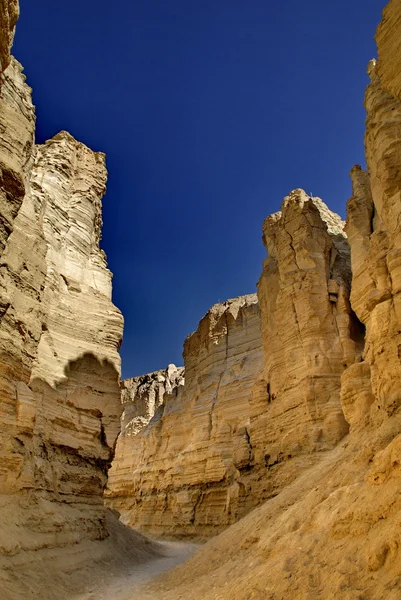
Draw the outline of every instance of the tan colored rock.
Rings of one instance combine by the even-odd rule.
[[[108,503],[121,512],[123,521],[135,527],[156,533],[207,536],[223,529],[256,503],[259,498],[248,498],[245,484],[248,472],[252,469],[252,447],[249,436],[249,405],[254,385],[262,370],[262,355],[259,311],[256,294],[238,298],[213,306],[201,321],[196,332],[189,336],[184,344],[185,386],[179,385],[164,396],[164,402],[148,425],[134,437],[124,434],[119,441],[107,491]],[[148,402],[148,393],[145,387],[144,400]],[[144,413],[138,401],[138,414]],[[126,427],[130,431],[130,420]]]
[[[10,53],[14,37],[16,23],[19,16],[19,4],[18,0],[0,0],[0,29],[1,33],[0,38],[0,74],[7,68],[10,63],[11,57]]]
[[[353,196],[348,203],[347,230],[351,242],[353,281],[351,299],[353,308],[366,329],[366,342],[364,355],[367,386],[371,386],[373,398],[370,419],[377,424],[397,412],[401,405],[400,387],[401,383],[400,358],[401,338],[401,235],[398,224],[401,214],[400,190],[401,140],[399,133],[401,118],[401,98],[394,98],[384,86],[378,74],[393,67],[386,62],[381,69],[373,60],[368,67],[371,81],[366,93],[365,101],[367,114],[365,144],[368,172],[364,172],[360,167],[354,167],[351,173],[353,184]],[[379,30],[380,40],[386,39],[388,44],[396,36],[394,27],[398,22],[398,32],[401,32],[401,23],[396,16],[398,9],[397,3],[390,3],[385,12],[385,18]],[[401,52],[395,56],[400,61]],[[383,61],[388,56],[384,52]]]
[[[162,600],[175,600],[181,597],[190,600],[240,600],[259,599],[280,600],[287,598],[335,600],[339,598],[381,600],[398,600],[401,583],[399,524],[401,505],[399,498],[400,475],[398,466],[400,443],[399,436],[393,437],[400,426],[399,418],[395,417],[390,429],[383,427],[374,434],[358,434],[332,450],[320,454],[321,460],[275,497],[218,536],[209,541],[192,559],[163,578],[150,592],[150,596]]]
[[[14,221],[21,206],[27,187],[27,180],[32,167],[34,139],[35,117],[30,88],[26,84],[21,65],[13,58],[11,64],[2,75],[2,84],[0,88],[0,125],[1,129],[0,144],[0,255],[3,251],[8,237],[12,230]]]
[[[184,376],[185,371],[183,367],[177,367],[173,364],[170,364],[167,369],[158,371],[152,373],[122,381],[121,386],[121,400],[124,411],[122,416],[121,427],[121,434],[120,438],[138,434],[149,422],[153,417],[158,409],[163,403],[165,394],[171,394],[175,393],[178,386],[183,386],[185,381]]]
[[[259,312],[254,296],[251,302],[241,298],[213,307],[201,322],[197,331],[187,339],[184,349],[186,380],[185,387],[175,392],[172,399],[166,398],[162,412],[138,436],[130,438],[125,434],[120,437],[107,492],[111,505],[122,513],[125,522],[154,533],[194,534],[200,536],[215,534],[240,518],[251,509],[279,492],[319,459],[318,452],[332,448],[348,431],[340,400],[341,377],[345,367],[361,359],[363,332],[352,313],[349,302],[350,272],[350,252],[341,219],[329,211],[319,198],[309,198],[302,190],[297,190],[284,200],[281,212],[267,219],[264,226],[264,236],[269,253],[259,285],[264,358],[261,351]],[[141,423],[143,410],[137,402],[133,413]],[[122,431],[133,426],[125,423]],[[148,403],[146,392],[143,401]]]
[[[90,586],[106,571],[114,574],[158,554],[157,546],[119,524],[115,515],[103,506],[103,493],[120,426],[119,353],[122,330],[122,317],[111,301],[111,277],[104,254],[99,248],[101,225],[101,199],[105,190],[106,174],[104,155],[92,151],[63,132],[42,146],[34,147],[35,118],[30,89],[26,84],[21,65],[9,55],[17,3],[0,1],[0,23],[2,30],[0,45],[1,78],[0,99],[0,452],[0,584],[2,600],[19,600],[26,597],[53,600],[77,593]]]
[[[45,555],[50,549],[60,562],[63,557],[77,568],[86,565],[91,556],[106,557],[115,543],[116,557],[119,551],[116,536],[123,544],[136,542],[131,533],[117,527],[113,543],[100,544],[114,527],[109,511],[103,505],[103,493],[120,426],[119,349],[122,331],[122,317],[111,301],[111,275],[107,268],[104,254],[99,248],[101,225],[101,201],[106,181],[104,155],[92,151],[63,132],[42,146],[33,146],[34,115],[30,94],[19,64],[13,59],[5,72],[0,92],[2,133],[0,144],[0,162],[2,166],[0,197],[1,226],[0,311],[0,568],[2,581],[12,581],[4,593],[4,598],[25,596],[18,586],[32,576],[31,563],[40,574]],[[52,576],[61,585],[59,573],[46,573],[43,588]],[[150,556],[155,550],[150,546],[143,556]]]
[[[384,19],[379,31],[379,67],[372,62],[369,69],[372,80],[366,95],[367,120],[366,149],[368,172],[355,167],[352,173],[353,195],[348,205],[347,231],[351,248],[353,278],[351,300],[352,307],[366,327],[366,342],[362,361],[353,363],[343,372],[341,396],[345,415],[351,426],[350,433],[335,449],[322,453],[319,461],[279,494],[209,543],[189,562],[164,579],[154,591],[159,599],[236,600],[260,599],[279,600],[287,598],[336,600],[341,597],[350,600],[399,600],[401,585],[400,516],[401,413],[399,409],[400,363],[398,352],[400,331],[399,294],[399,258],[401,254],[400,213],[400,191],[401,156],[399,75],[401,27],[398,2],[391,1],[384,13]],[[389,50],[384,52],[380,45],[385,43]]]
[[[319,198],[311,198],[302,190],[296,190],[284,199],[280,212],[267,218],[263,226],[264,240],[269,256],[265,261],[258,287],[264,350],[264,364],[265,398],[255,398],[253,405],[251,432],[256,459],[265,455],[267,464],[275,465],[295,456],[332,448],[347,432],[348,428],[343,416],[340,400],[341,376],[345,367],[359,360],[363,343],[363,331],[360,336],[348,301],[351,278],[349,248],[344,229],[344,225],[339,216],[331,212]]]
[[[401,75],[399,67],[399,57],[401,54],[401,41],[399,34],[401,27],[401,7],[398,0],[391,0],[383,11],[383,19],[377,30],[376,37],[379,61],[378,64],[378,74],[386,90],[394,97],[401,98]]]
[[[136,468],[135,461],[136,454],[134,448],[136,444],[136,437],[148,424],[157,412],[164,410],[162,406],[166,395],[177,395],[178,388],[184,385],[184,368],[170,364],[167,369],[158,371],[145,375],[125,380],[121,384],[121,400],[124,411],[121,420],[121,432],[117,442],[115,456],[109,474],[108,488],[106,492],[106,497],[112,497],[111,506],[118,506],[122,513],[122,520],[128,521],[126,507],[131,505],[132,501],[125,498],[130,495],[132,488],[132,475]]]

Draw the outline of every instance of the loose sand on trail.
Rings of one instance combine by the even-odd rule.
[[[157,556],[142,564],[134,565],[123,575],[116,576],[111,579],[109,575],[105,572],[104,577],[97,582],[90,591],[72,597],[71,600],[159,600],[154,591],[149,591],[148,586],[157,576],[170,570],[182,563],[192,556],[201,546],[200,544],[181,542],[159,542],[161,556]]]

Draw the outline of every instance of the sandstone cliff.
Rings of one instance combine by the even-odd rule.
[[[206,536],[215,534],[240,518],[252,508],[278,493],[319,458],[318,452],[332,448],[348,431],[340,400],[341,376],[346,366],[360,360],[363,344],[363,329],[350,308],[349,297],[351,278],[350,252],[342,221],[319,198],[310,198],[301,190],[297,190],[284,200],[281,211],[265,220],[264,239],[269,252],[259,284],[260,315],[256,296],[241,298],[213,307],[184,345],[185,386],[165,399],[163,409],[137,437],[127,435],[132,425],[124,421],[107,491],[111,505],[122,513],[124,522],[154,533]],[[142,410],[138,399],[130,408],[140,422]],[[148,396],[145,389],[143,394],[146,405]]]
[[[133,501],[129,499],[132,488],[132,476],[137,466],[136,461],[140,459],[135,453],[136,444],[141,444],[141,437],[137,443],[137,436],[148,424],[155,415],[163,411],[163,405],[166,396],[176,396],[179,388],[184,385],[184,368],[170,364],[167,369],[125,380],[121,384],[121,400],[124,411],[121,420],[121,433],[117,442],[115,456],[109,475],[108,487],[105,497],[114,499],[109,503],[121,512],[121,520],[127,523],[131,522],[130,508]],[[118,499],[113,498],[118,495]]]
[[[367,123],[365,140],[367,169],[352,169],[353,195],[348,204],[347,230],[350,252],[342,221],[320,201],[297,189],[284,200],[280,212],[266,219],[262,232],[268,253],[256,294],[214,305],[184,345],[185,385],[182,370],[173,367],[123,384],[124,417],[108,491],[108,502],[121,510],[125,522],[159,533],[211,535],[225,529],[184,566],[163,579],[148,593],[151,598],[201,600],[298,599],[399,600],[401,587],[400,484],[401,442],[400,349],[401,345],[400,256],[401,91],[399,78],[401,26],[399,0],[390,0],[378,32],[379,60],[368,65],[371,82],[366,94]],[[103,505],[102,495],[120,423],[119,356],[122,318],[110,301],[110,275],[99,247],[101,220],[100,204],[106,178],[104,159],[63,132],[40,148],[33,145],[34,115],[29,92],[17,62],[11,60],[1,79],[0,204],[0,447],[0,579],[3,598],[39,597],[58,598],[65,589],[71,597],[86,578],[114,570],[132,560],[144,560],[158,549],[122,527]],[[4,9],[0,14],[12,40],[13,20]],[[268,500],[235,524],[251,507]]]
[[[19,14],[19,5],[18,0],[0,0],[0,29],[1,33],[0,38],[0,75],[9,66],[11,58],[10,52],[14,37],[15,27]]]
[[[301,453],[311,453],[333,447],[349,430],[341,408],[340,398],[341,376],[345,367],[360,359],[363,346],[363,330],[352,312],[349,301],[351,281],[350,251],[341,218],[330,211],[320,199],[307,196],[303,190],[294,190],[283,202],[280,212],[267,218],[263,226],[263,237],[268,254],[258,286],[264,353],[264,377],[269,397],[269,407],[257,402],[254,407],[255,431],[253,435],[255,451],[268,456],[267,464],[274,464]]]
[[[134,437],[123,433],[117,447],[116,457],[111,471],[107,494],[109,503],[120,512],[125,523],[160,534],[207,535],[217,532],[236,520],[241,513],[247,500],[244,482],[252,460],[252,449],[249,437],[250,401],[254,385],[262,370],[262,354],[259,310],[256,295],[249,295],[214,305],[201,321],[196,332],[188,337],[184,345],[185,385],[176,387],[164,395],[163,403],[150,423]]]
[[[165,394],[175,394],[177,386],[184,386],[184,380],[185,368],[170,364],[167,369],[158,371],[152,373],[122,381],[121,386],[121,400],[124,411],[122,416],[120,441],[122,437],[127,437],[138,434],[149,422],[163,403]]]
[[[118,351],[122,334],[122,317],[111,301],[111,275],[107,268],[104,254],[99,248],[101,225],[101,199],[105,191],[106,175],[104,154],[95,153],[63,131],[41,147],[34,145],[35,119],[30,90],[17,60],[5,58],[9,50],[2,47],[2,66],[10,62],[2,75],[0,91],[0,255],[0,448],[0,571],[2,598],[26,597],[32,587],[39,586],[45,557],[59,560],[58,549],[72,566],[74,554],[81,567],[90,557],[99,559],[107,555],[112,556],[112,539],[117,553],[127,553],[128,538],[139,546],[128,552],[143,559],[154,551],[143,549],[143,541],[125,533],[103,505],[103,494],[119,428],[121,410],[119,384],[120,362]],[[16,14],[11,3],[1,4],[1,20],[9,18],[9,42]],[[35,562],[42,566],[33,573],[28,565]],[[110,537],[110,541],[97,547],[96,542]],[[49,589],[46,598],[59,597]],[[56,579],[56,567],[49,575]]]
[[[348,204],[347,230],[351,247],[352,265],[351,306],[367,330],[361,359],[352,364],[352,357],[342,375],[341,397],[344,413],[350,426],[350,433],[336,448],[323,453],[319,461],[279,494],[209,543],[188,563],[161,582],[158,589],[159,598],[170,600],[181,597],[214,600],[229,600],[300,598],[395,600],[400,597],[401,582],[400,541],[400,499],[401,421],[399,393],[401,371],[399,354],[401,323],[398,305],[400,293],[399,281],[401,242],[398,224],[401,210],[399,179],[401,164],[401,97],[398,78],[401,59],[400,51],[401,25],[398,0],[392,0],[384,12],[384,20],[378,32],[379,63],[369,65],[371,81],[366,94],[367,126],[365,142],[368,172],[356,167],[352,170],[353,195]]]

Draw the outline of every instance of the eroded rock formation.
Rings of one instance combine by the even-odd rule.
[[[401,214],[400,170],[401,160],[401,138],[398,133],[401,121],[401,97],[394,97],[383,84],[378,73],[387,71],[386,62],[380,67],[372,60],[369,67],[371,82],[367,90],[365,101],[367,113],[365,145],[368,173],[356,166],[352,171],[353,195],[348,204],[347,228],[353,248],[352,255],[353,282],[351,299],[355,312],[366,327],[366,344],[363,363],[357,368],[365,370],[370,387],[364,401],[354,400],[362,403],[363,409],[358,417],[364,422],[367,415],[378,425],[397,411],[401,405],[401,371],[400,367],[401,331],[401,236],[399,225]],[[393,49],[399,65],[401,53],[397,46]],[[394,33],[391,29],[385,38],[388,44]],[[388,8],[386,12],[389,24],[393,22]],[[397,21],[397,31],[401,31],[401,21]],[[398,6],[395,2],[394,8],[398,12]],[[390,73],[393,66],[390,62]],[[383,36],[383,26],[380,31]]]
[[[130,523],[130,518],[127,514],[132,503],[129,499],[132,488],[132,476],[137,467],[136,461],[140,460],[135,451],[137,440],[136,436],[145,428],[157,412],[162,412],[165,399],[169,396],[174,396],[178,393],[178,389],[184,385],[184,368],[170,364],[167,369],[125,380],[121,384],[121,400],[124,411],[121,420],[121,433],[117,442],[115,457],[109,473],[108,489],[105,495],[113,497],[111,505],[118,508],[122,513],[122,520]],[[113,496],[120,496],[116,501]]]
[[[99,248],[101,225],[101,199],[105,191],[106,175],[104,154],[95,153],[63,131],[42,146],[34,146],[35,119],[30,90],[18,62],[7,58],[7,46],[0,46],[2,67],[9,63],[2,76],[0,91],[0,255],[0,553],[1,598],[27,597],[40,579],[45,557],[58,561],[57,548],[72,566],[74,554],[80,567],[92,556],[99,560],[112,553],[113,539],[120,552],[130,536],[103,505],[103,493],[120,425],[119,353],[123,323],[121,315],[111,301],[111,277],[104,254]],[[2,2],[0,20],[9,19],[10,42],[16,13],[15,4]],[[137,555],[149,556],[154,549],[142,550],[143,542],[137,538]],[[113,534],[107,544],[98,548],[95,543],[108,537]],[[36,561],[42,566],[35,570],[28,566]],[[50,590],[46,598],[59,597],[56,588],[53,596]],[[55,570],[48,575],[57,579]]]
[[[165,394],[171,395],[175,393],[178,386],[183,386],[185,381],[184,376],[186,370],[182,367],[177,367],[173,364],[170,364],[167,369],[158,371],[152,373],[122,381],[121,386],[122,390],[121,395],[121,400],[124,411],[122,416],[121,429],[121,436],[119,440],[123,437],[128,437],[138,434],[149,422],[163,403]]]
[[[376,34],[379,61],[378,64],[378,74],[382,82],[383,86],[389,94],[396,98],[401,98],[401,75],[399,65],[401,50],[401,41],[399,34],[401,27],[401,7],[397,0],[391,0],[383,11],[383,17]]]
[[[124,383],[123,395],[125,410],[116,460],[108,488],[108,501],[120,510],[126,522],[158,533],[209,535],[233,525],[208,543],[191,561],[158,584],[153,597],[165,599],[232,600],[299,598],[398,600],[401,587],[400,526],[401,402],[400,389],[401,191],[401,81],[399,76],[401,27],[399,0],[390,0],[378,32],[379,62],[369,63],[371,83],[367,91],[366,172],[357,166],[352,170],[353,195],[348,204],[347,230],[352,259],[341,220],[320,201],[297,189],[285,199],[280,212],[266,219],[263,231],[268,254],[256,294],[214,305],[184,344],[185,386],[182,370],[175,367]],[[72,593],[81,587],[88,555],[102,568],[113,569],[111,560],[142,560],[157,550],[124,528],[103,505],[102,495],[119,426],[119,347],[122,320],[110,299],[110,275],[99,247],[101,221],[100,202],[105,183],[104,159],[63,132],[40,148],[33,145],[34,115],[28,88],[16,61],[9,62],[7,46],[0,46],[2,66],[0,123],[5,136],[0,142],[0,348],[0,576],[5,599],[32,596],[60,598],[60,581]],[[12,39],[12,2],[0,4],[0,19]],[[79,560],[81,580],[69,579]],[[235,524],[250,508],[269,499]]]
[[[399,86],[400,45],[401,35],[400,2],[392,0],[385,10],[383,22],[378,32],[379,62],[368,65],[371,81],[366,94],[367,126],[365,142],[368,172],[356,167],[352,170],[353,195],[348,204],[347,231],[351,247],[352,263],[352,308],[366,328],[366,340],[361,359],[347,367],[342,376],[341,398],[345,416],[350,426],[350,434],[332,450],[322,454],[321,460],[279,494],[206,545],[200,553],[161,584],[157,591],[164,600],[180,597],[202,599],[241,600],[250,599],[315,598],[360,600],[399,599],[401,586],[400,537],[400,463],[401,459],[400,358],[401,313],[399,309],[401,240],[399,227],[401,204],[399,179],[401,170],[401,96]]]
[[[281,211],[267,218],[263,226],[264,240],[268,253],[258,287],[258,294],[261,310],[262,336],[264,347],[264,376],[269,396],[269,406],[255,405],[255,427],[259,432],[254,434],[254,444],[260,453],[270,455],[268,461],[273,463],[301,453],[310,453],[332,447],[347,433],[348,427],[343,415],[340,400],[341,376],[345,367],[359,360],[363,347],[363,331],[352,312],[349,301],[351,282],[350,250],[344,231],[344,225],[339,216],[331,212],[320,199],[307,196],[303,190],[296,190],[283,200]]]
[[[121,512],[124,522],[159,534],[208,535],[216,533],[237,519],[247,501],[244,480],[252,462],[252,449],[249,436],[250,401],[254,385],[263,369],[259,310],[256,295],[249,295],[214,305],[201,321],[197,330],[184,343],[185,385],[176,387],[165,394],[163,403],[147,427],[134,437],[123,434],[118,446],[115,460],[111,471],[107,495],[112,506]]]
[[[187,339],[184,349],[186,377],[185,387],[166,399],[162,410],[139,436],[131,437],[125,433],[131,425],[123,424],[108,489],[111,505],[121,512],[125,522],[152,532],[205,536],[215,534],[240,518],[252,508],[278,493],[319,458],[318,452],[334,447],[348,431],[340,400],[341,376],[346,366],[360,360],[363,343],[363,330],[350,308],[349,297],[351,274],[349,248],[341,219],[330,211],[320,199],[308,197],[302,190],[297,190],[284,200],[281,211],[265,220],[264,239],[269,253],[259,284],[260,316],[256,296],[241,298],[213,307],[200,324],[198,331]],[[142,420],[140,405],[136,403],[137,419]]]
[[[1,33],[0,38],[0,75],[9,66],[11,58],[10,52],[14,37],[16,23],[19,16],[19,4],[18,0],[0,0],[0,29]]]
[[[37,504],[58,500],[65,522],[72,504],[88,502],[88,518],[82,526],[85,536],[104,537],[102,493],[119,428],[119,346],[122,330],[122,318],[111,302],[111,277],[99,247],[101,199],[105,186],[106,174],[103,156],[93,152],[63,132],[41,147],[35,147],[31,168],[27,175],[24,198],[2,255],[1,282],[3,312],[0,326],[2,353],[2,447],[6,452],[1,467],[1,492],[9,494],[23,491],[32,497],[32,510],[37,510]],[[71,528],[63,527],[63,542],[76,542],[80,532],[73,510]],[[21,539],[20,516],[12,537],[15,548],[29,549],[29,542]],[[51,544],[51,525],[47,521],[44,546]],[[34,547],[40,546],[40,527],[36,524]],[[55,526],[53,544],[60,534]]]

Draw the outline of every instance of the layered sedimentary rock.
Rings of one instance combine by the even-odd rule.
[[[37,587],[44,598],[45,581],[57,580],[56,568],[51,573],[44,563],[48,559],[60,567],[61,556],[72,566],[74,558],[81,567],[90,557],[100,561],[107,555],[127,553],[142,559],[154,553],[152,546],[144,550],[143,541],[124,531],[103,504],[103,493],[120,426],[119,349],[122,332],[122,316],[111,301],[111,277],[104,254],[99,248],[101,228],[101,199],[105,190],[106,174],[104,155],[92,151],[64,131],[42,146],[34,146],[34,115],[30,88],[26,85],[21,66],[12,58],[2,77],[0,92],[0,167],[0,448],[0,573],[2,597],[27,597]],[[59,579],[53,592],[46,590],[46,598],[58,597],[63,582]],[[126,549],[127,541],[137,543],[137,550]],[[109,543],[95,545],[110,536]],[[47,578],[41,582],[44,568]]]
[[[344,232],[344,225],[339,216],[331,212],[320,199],[307,196],[303,190],[294,190],[283,202],[280,212],[266,218],[263,227],[263,237],[268,253],[258,287],[264,350],[264,380],[268,395],[268,407],[262,399],[254,403],[252,416],[255,423],[251,430],[255,454],[268,455],[267,464],[274,464],[302,453],[310,453],[332,447],[347,433],[348,427],[343,415],[340,400],[341,376],[345,367],[359,361],[363,346],[363,330],[352,313],[349,301],[351,278],[349,245]]]
[[[252,451],[249,436],[250,401],[254,384],[263,369],[259,310],[256,294],[238,298],[213,306],[201,321],[196,332],[189,336],[184,344],[185,385],[178,386],[164,396],[164,401],[149,424],[134,437],[123,432],[110,475],[107,495],[112,506],[121,512],[124,521],[134,526],[160,533],[208,535],[217,532],[236,520],[241,513],[246,497],[243,479],[251,465]]]
[[[0,470],[2,494],[15,494],[24,499],[28,492],[35,512],[41,504],[58,501],[64,524],[62,537],[55,524],[52,542],[52,526],[48,519],[43,537],[36,518],[34,546],[39,546],[42,536],[44,545],[78,541],[81,529],[76,523],[77,513],[70,506],[88,502],[88,511],[82,529],[85,537],[104,537],[102,493],[119,428],[119,360],[118,350],[122,329],[122,318],[111,302],[111,277],[98,245],[100,232],[100,200],[104,191],[106,175],[103,155],[94,153],[63,132],[34,151],[32,168],[26,183],[26,193],[2,255],[1,280],[3,312],[0,326],[2,353],[2,436],[3,459]],[[27,532],[29,528],[28,510],[18,517],[12,539],[17,548],[29,549],[29,541],[22,539],[21,518],[27,518]],[[14,498],[3,496],[1,504],[16,503]],[[66,522],[70,517],[72,522],[70,530]]]
[[[367,416],[377,424],[396,413],[401,405],[401,371],[400,367],[401,329],[401,235],[399,225],[401,214],[401,137],[399,133],[401,121],[401,98],[395,97],[383,84],[378,74],[380,71],[387,72],[387,62],[380,69],[373,60],[369,66],[371,83],[367,90],[365,101],[367,113],[365,146],[368,173],[356,166],[352,171],[353,195],[348,204],[347,230],[352,244],[352,267],[353,271],[352,302],[355,312],[366,327],[366,343],[363,363],[358,367],[366,372],[365,380],[371,384],[358,419],[365,421]],[[392,23],[390,4],[386,12],[389,24]],[[394,52],[400,65],[401,49],[398,53],[396,45]],[[392,28],[388,33],[387,42],[395,35]],[[398,3],[393,3],[394,10],[398,12]],[[401,20],[397,30],[401,32]],[[384,35],[383,25],[379,32]],[[360,402],[359,398],[355,398],[355,402]]]
[[[0,146],[0,253],[4,251],[6,241],[12,230],[14,221],[22,204],[25,192],[29,193],[29,189],[26,189],[30,171],[32,167],[34,138],[35,120],[34,110],[31,97],[31,89],[26,85],[21,65],[13,58],[11,64],[0,77],[0,123],[1,127]]]
[[[19,5],[18,0],[0,0],[0,29],[1,33],[0,38],[0,74],[9,66],[11,58],[10,52],[14,37],[15,27],[19,14]]]
[[[149,422],[155,414],[157,410],[163,403],[165,394],[169,395],[174,394],[177,387],[184,385],[184,377],[185,369],[182,367],[177,367],[173,364],[170,364],[167,369],[158,371],[152,373],[122,381],[121,386],[121,400],[124,411],[122,416],[121,425],[121,435],[118,442],[119,444],[122,438],[138,434]]]
[[[137,436],[148,424],[157,412],[163,411],[163,405],[165,398],[177,395],[178,389],[184,385],[184,368],[170,364],[167,369],[121,381],[121,400],[124,411],[121,420],[121,433],[117,442],[115,456],[109,475],[109,484],[106,496],[113,495],[112,506],[117,507],[122,513],[122,520],[130,522],[127,514],[133,501],[125,498],[132,493],[132,475],[137,466],[135,461],[139,459],[134,449],[137,443]],[[141,493],[140,488],[137,493]],[[119,498],[115,499],[116,494]]]
[[[394,97],[401,98],[401,75],[399,65],[399,58],[401,54],[401,41],[399,34],[401,27],[401,8],[400,3],[396,0],[391,0],[383,11],[383,17],[376,34],[379,61],[378,64],[378,74],[382,82],[384,88]]]
[[[399,354],[401,325],[399,294],[401,243],[399,226],[401,206],[400,189],[401,157],[401,95],[398,90],[399,78],[401,26],[398,1],[391,1],[385,11],[383,22],[378,32],[379,62],[369,65],[371,81],[366,94],[367,126],[365,142],[368,172],[356,167],[352,170],[353,195],[348,204],[347,231],[351,247],[352,265],[352,308],[366,327],[366,341],[361,360],[348,367],[342,375],[341,398],[345,416],[350,425],[350,434],[334,449],[323,454],[321,460],[282,492],[217,538],[208,543],[196,557],[164,581],[158,592],[164,600],[180,597],[213,600],[225,600],[301,598],[399,600],[401,587],[400,534],[401,504],[400,500],[401,418],[399,396],[401,367]]]
[[[343,222],[318,198],[311,198],[298,189],[284,200],[281,211],[265,220],[264,239],[269,253],[259,284],[260,317],[255,295],[233,320],[231,314],[244,302],[241,298],[212,308],[195,333],[185,342],[184,353],[186,376],[185,386],[166,400],[157,417],[136,437],[129,436],[129,423],[123,423],[108,490],[111,505],[118,509],[127,523],[157,533],[191,534],[205,536],[219,532],[265,500],[276,495],[319,458],[318,452],[333,448],[348,431],[340,400],[341,377],[345,368],[360,360],[363,343],[363,329],[350,308],[350,253]],[[141,423],[141,409],[138,403],[132,409]]]

